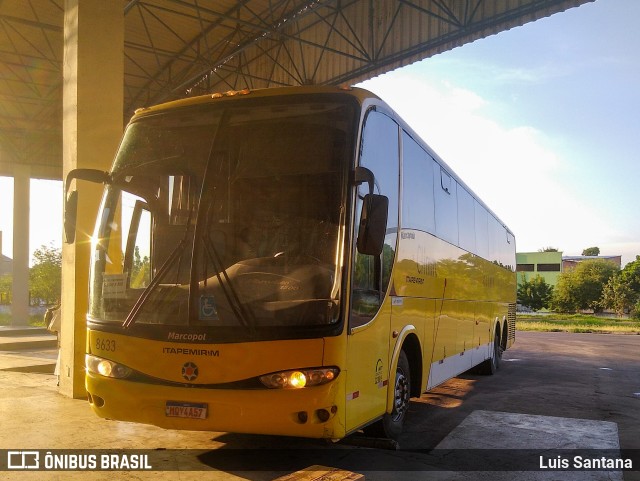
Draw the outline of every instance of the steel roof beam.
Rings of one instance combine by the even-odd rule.
[[[59,26],[55,25],[47,24],[41,22],[33,21],[21,18],[11,16],[3,14],[0,14],[0,20],[6,21],[11,23],[15,23],[53,32],[59,33],[63,33],[63,28]]]

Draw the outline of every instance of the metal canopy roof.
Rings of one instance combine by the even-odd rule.
[[[123,0],[125,20],[124,110],[127,120],[135,108],[181,97],[215,91],[288,85],[354,83],[466,43],[567,9],[592,0],[178,0]],[[61,178],[62,74],[64,2],[60,0],[0,0],[0,175],[12,175],[12,163],[31,164],[33,177]]]

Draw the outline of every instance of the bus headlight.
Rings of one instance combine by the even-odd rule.
[[[335,379],[338,375],[340,370],[334,366],[329,368],[315,368],[284,371],[264,375],[259,378],[262,384],[267,387],[273,389],[296,389],[325,384]]]
[[[87,354],[85,357],[85,362],[86,370],[91,373],[98,374],[102,376],[120,379],[128,377],[132,373],[131,369],[121,364],[95,356]]]

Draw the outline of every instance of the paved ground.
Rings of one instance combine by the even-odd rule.
[[[414,403],[412,411],[414,421],[401,441],[402,448],[419,445],[426,448],[434,447],[472,412],[477,409],[609,421],[618,423],[621,448],[640,449],[640,335],[616,335],[518,332],[514,347],[506,352],[498,374],[490,377],[464,375],[448,382]]]
[[[216,433],[166,431],[158,428],[99,419],[92,414],[86,402],[65,398],[57,393],[53,375],[19,372],[31,361],[42,366],[42,360],[52,358],[51,353],[36,350],[29,352],[0,351],[0,429],[0,449],[151,449],[161,453],[175,470],[161,473],[129,472],[106,472],[82,473],[58,472],[2,473],[2,479],[78,479],[103,480],[126,479],[194,479],[267,481],[301,467],[322,463],[361,469],[369,481],[396,479],[496,479],[490,472],[477,477],[444,475],[423,470],[425,453],[437,447],[452,447],[452,440],[465,438],[464,433],[483,425],[477,420],[491,420],[491,427],[478,436],[477,444],[462,447],[473,449],[504,444],[505,449],[514,447],[506,434],[522,427],[524,418],[532,427],[546,426],[542,434],[552,440],[555,418],[572,418],[576,421],[557,419],[557,434],[564,436],[579,424],[592,435],[573,438],[591,438],[590,447],[607,447],[617,434],[621,449],[640,449],[640,336],[518,332],[515,348],[508,351],[498,374],[490,377],[465,375],[452,380],[412,403],[407,431],[400,439],[400,450],[354,448],[372,443],[355,435],[348,444],[328,447],[319,442],[284,438]],[[624,480],[640,480],[640,471],[625,473]],[[556,473],[544,479],[567,479],[572,476]],[[518,479],[543,479],[519,472]],[[215,469],[196,472],[203,464]],[[270,466],[270,471],[249,469]],[[281,448],[270,453],[262,448]],[[385,470],[372,471],[377,465]],[[505,432],[504,438],[496,433]]]

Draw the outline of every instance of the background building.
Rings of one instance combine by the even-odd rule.
[[[564,271],[572,269],[579,263],[586,260],[605,260],[610,262],[617,266],[618,269],[621,269],[621,256],[620,255],[616,256],[562,256],[562,270]]]
[[[559,276],[563,269],[563,259],[562,252],[525,252],[523,253],[516,253],[517,273],[517,280],[518,284],[534,278],[538,275],[544,278],[545,282],[552,286],[556,285]]]
[[[519,285],[526,280],[530,280],[534,278],[538,275],[542,277],[546,283],[552,286],[556,286],[559,277],[561,273],[575,268],[578,263],[587,260],[605,260],[621,268],[621,256],[563,256],[561,252],[524,252],[522,253],[516,253],[517,271],[517,281]]]

